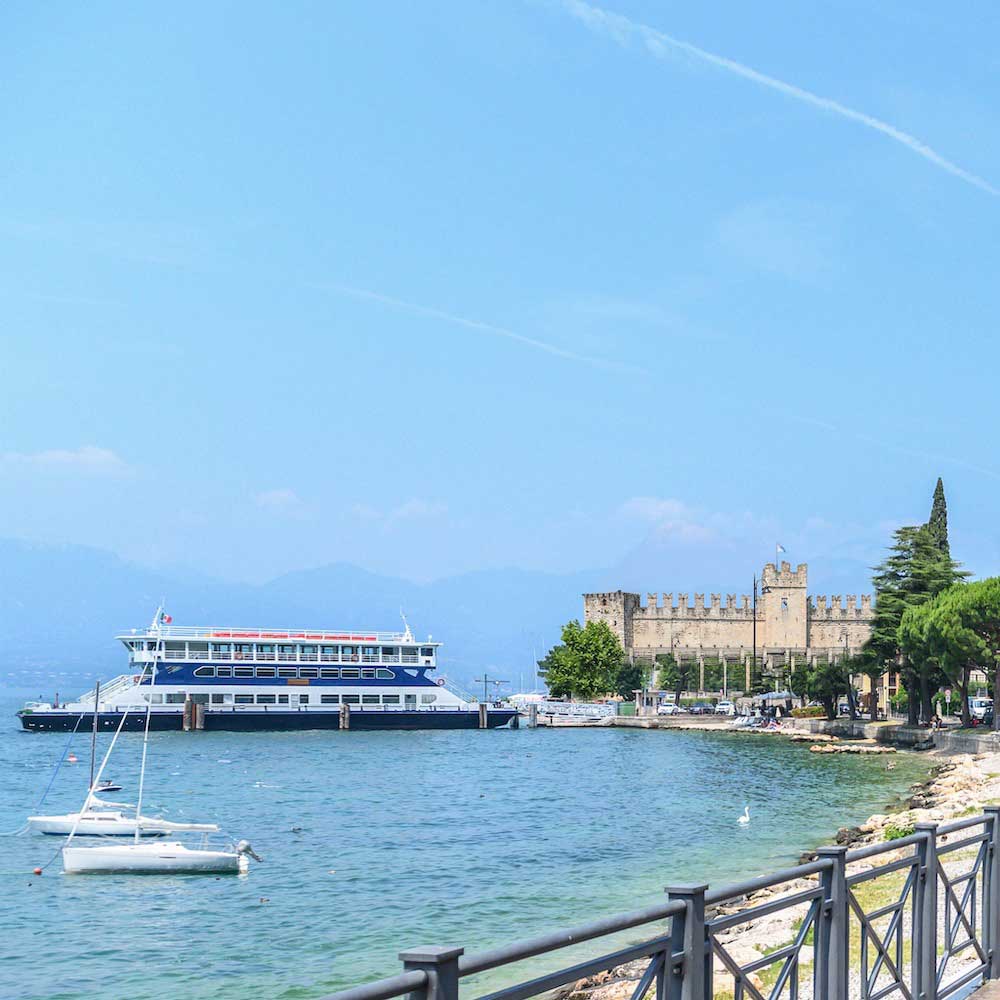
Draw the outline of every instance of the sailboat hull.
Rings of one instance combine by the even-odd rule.
[[[62,849],[64,873],[69,874],[113,874],[117,873],[140,874],[238,874],[245,871],[248,863],[245,857],[234,852],[190,849],[177,842],[162,842],[89,847],[66,847]]]
[[[126,817],[119,814],[102,815],[96,813],[92,816],[85,816],[77,822],[77,814],[71,814],[48,816],[33,816],[28,818],[29,829],[36,833],[66,836],[73,832],[76,823],[75,836],[135,836],[136,823],[134,817]],[[146,837],[157,837],[166,835],[171,830],[147,825],[145,821],[139,835]]]

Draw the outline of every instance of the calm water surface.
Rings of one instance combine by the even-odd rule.
[[[246,877],[62,876],[58,857],[41,878],[19,874],[48,861],[60,846],[57,837],[1,837],[0,995],[36,998],[312,998],[367,978],[399,972],[396,953],[408,945],[459,943],[472,950],[658,901],[666,882],[696,879],[718,884],[792,862],[840,826],[866,819],[927,772],[921,758],[899,755],[891,773],[882,757],[820,756],[785,741],[699,733],[599,730],[525,730],[445,733],[152,734],[147,779],[147,801],[165,807],[168,818],[219,822],[228,833],[249,839],[266,860]],[[30,735],[14,727],[14,700],[0,702],[0,827],[14,831],[36,804],[66,743],[66,734]],[[64,766],[43,811],[77,809],[85,793],[89,733],[80,733],[72,743],[81,763]],[[125,786],[117,798],[134,801],[141,737],[124,735],[107,773]],[[740,829],[735,819],[749,802],[751,826]]]

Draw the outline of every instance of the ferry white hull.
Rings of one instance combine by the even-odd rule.
[[[64,873],[69,874],[100,874],[119,873],[142,874],[180,874],[187,873],[238,874],[247,870],[249,863],[245,856],[231,851],[218,851],[187,848],[178,842],[86,847],[66,847],[62,849]]]

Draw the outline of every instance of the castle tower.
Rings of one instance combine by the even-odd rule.
[[[604,621],[620,641],[626,653],[631,654],[634,636],[633,625],[633,617],[640,604],[639,594],[620,591],[584,594],[585,621]]]
[[[805,649],[808,645],[807,594],[807,564],[801,564],[793,571],[788,562],[782,562],[780,568],[771,563],[765,565],[761,578],[761,593],[758,603],[758,642],[763,649]]]

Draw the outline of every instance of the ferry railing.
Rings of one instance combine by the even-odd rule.
[[[801,993],[815,1000],[943,1000],[965,996],[986,979],[1000,979],[1000,806],[988,806],[982,814],[947,824],[917,823],[910,835],[853,850],[840,846],[819,848],[814,861],[714,891],[705,885],[671,885],[667,902],[467,956],[461,946],[412,948],[399,953],[404,973],[329,995],[324,1000],[386,1000],[407,995],[412,1000],[458,1000],[462,980],[546,955],[564,953],[559,969],[531,975],[510,975],[507,984],[483,993],[469,987],[484,1000],[524,1000],[544,994],[581,996],[581,981],[640,961],[619,977],[614,995],[639,1000],[798,1000]],[[777,940],[747,961],[747,948],[738,949],[740,930],[780,912],[793,919],[789,941]],[[579,955],[580,946],[639,928],[647,930],[644,939]]]

